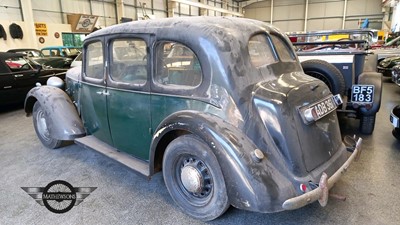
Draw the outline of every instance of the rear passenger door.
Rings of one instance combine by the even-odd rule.
[[[149,149],[152,136],[150,128],[150,95],[149,80],[151,68],[149,50],[151,39],[150,35],[145,35],[127,36],[123,37],[119,36],[112,37],[108,40],[109,66],[107,80],[107,90],[109,94],[107,100],[109,123],[114,146],[118,149],[126,152],[138,158],[145,160],[149,160]]]

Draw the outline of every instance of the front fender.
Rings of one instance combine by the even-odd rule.
[[[51,137],[60,140],[72,140],[79,137],[85,136],[85,131],[82,122],[74,105],[69,97],[65,92],[58,88],[50,86],[43,86],[37,87],[31,89],[28,93],[25,100],[25,111],[28,117],[32,112],[33,106],[37,100],[44,110],[48,117],[47,122],[48,122],[47,126],[49,130]]]
[[[374,85],[375,87],[374,94],[374,98],[372,107],[368,110],[365,106],[360,108],[360,113],[365,116],[370,116],[374,115],[379,111],[381,103],[382,89],[382,75],[381,73],[373,72],[364,72],[359,76],[358,80],[358,84],[367,85]]]
[[[238,128],[216,116],[210,114],[191,111],[181,111],[170,116],[163,121],[157,129],[152,141],[150,157],[151,163],[150,168],[154,169],[154,161],[160,151],[157,147],[161,143],[165,143],[165,139],[171,132],[180,133],[191,133],[196,135],[206,142],[217,158],[224,176],[230,204],[237,208],[260,212],[272,212],[281,211],[283,201],[296,194],[290,181],[272,165],[268,158],[264,157],[259,163],[254,157],[254,150],[257,148],[251,140]]]

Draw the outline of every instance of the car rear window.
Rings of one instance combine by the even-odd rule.
[[[274,35],[271,35],[271,39],[279,56],[280,60],[284,62],[288,62],[295,61],[295,57],[292,49],[280,38]]]
[[[248,48],[251,62],[255,67],[259,67],[267,65],[269,65],[278,61],[275,57],[275,56],[273,52],[269,41],[267,36],[263,34],[258,34],[252,37],[251,37],[248,44]]]

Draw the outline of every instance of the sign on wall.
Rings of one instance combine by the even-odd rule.
[[[71,15],[67,15],[68,23],[71,24],[72,32],[90,33],[93,29],[98,18],[98,16],[90,15],[77,14],[73,14]]]
[[[39,36],[48,36],[48,31],[46,23],[35,23],[35,27],[36,35]]]

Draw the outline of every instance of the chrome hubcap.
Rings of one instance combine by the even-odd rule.
[[[202,189],[203,185],[203,179],[201,174],[197,169],[192,166],[185,166],[181,171],[181,177],[182,183],[186,190],[190,192],[196,193],[200,193]]]
[[[44,140],[48,141],[50,140],[49,136],[49,132],[47,127],[46,120],[44,116],[44,112],[43,111],[39,111],[36,118],[37,122],[37,128],[39,132],[39,133]]]
[[[182,158],[181,165],[178,169],[177,172],[180,178],[180,182],[187,195],[193,196],[197,198],[202,199],[207,198],[212,191],[213,187],[212,175],[211,172],[205,163],[201,160],[200,160],[193,156],[189,156],[191,157],[186,157]]]

